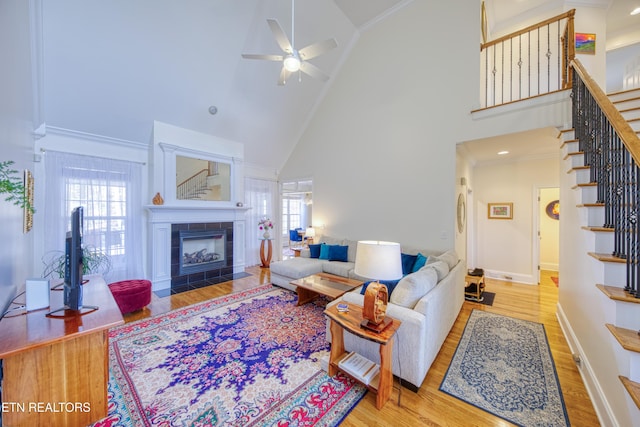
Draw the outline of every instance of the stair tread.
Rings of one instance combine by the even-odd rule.
[[[597,182],[589,182],[587,183],[580,183],[573,186],[572,189],[574,189],[582,187],[590,187],[597,186]]]
[[[618,100],[614,101],[611,102],[614,104],[615,104],[634,101],[640,100],[640,96],[637,97],[632,97]]]
[[[601,290],[604,294],[612,300],[621,301],[637,304],[640,304],[640,298],[637,298],[631,295],[621,287],[599,284],[597,284],[596,287]]]
[[[640,383],[635,382],[624,376],[619,376],[619,378],[622,382],[625,388],[638,408],[640,409]]]
[[[582,226],[582,229],[590,231],[599,232],[614,232],[614,230],[616,229],[607,227],[599,226]]]
[[[611,324],[606,324],[606,326],[614,336],[621,346],[626,350],[634,352],[640,352],[640,336],[636,330],[632,330],[615,326]]]
[[[627,261],[623,258],[617,257],[610,254],[599,253],[593,252],[588,252],[588,255],[594,257],[594,258],[604,262],[625,263]]]
[[[627,94],[640,91],[640,88],[633,88],[629,89],[625,89],[610,93],[607,94],[608,97],[611,97],[619,95]]]

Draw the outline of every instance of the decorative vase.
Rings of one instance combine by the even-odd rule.
[[[264,239],[268,239],[270,238],[270,234],[268,229],[265,229],[264,233],[263,234]]]
[[[153,204],[156,205],[163,205],[164,203],[164,201],[159,192],[156,194],[152,200]]]

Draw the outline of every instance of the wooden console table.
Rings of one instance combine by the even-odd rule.
[[[323,311],[331,319],[330,328],[332,337],[328,376],[335,376],[339,369],[338,363],[350,353],[345,351],[343,334],[345,330],[364,339],[378,343],[380,347],[380,371],[366,387],[371,391],[377,393],[376,402],[376,408],[381,409],[390,398],[393,385],[392,356],[394,337],[401,324],[400,320],[394,319],[392,324],[378,334],[360,326],[362,319],[362,307],[352,304],[348,304],[349,312],[338,312],[336,304]]]
[[[7,426],[30,425],[74,426],[87,425],[107,416],[108,352],[108,329],[124,323],[121,313],[102,276],[85,276],[89,281],[83,287],[83,304],[99,306],[98,310],[82,315],[70,315],[63,318],[45,316],[50,311],[63,306],[63,291],[50,291],[50,307],[22,314],[9,315],[0,321],[0,358],[3,364],[2,395],[3,406],[2,423]]]

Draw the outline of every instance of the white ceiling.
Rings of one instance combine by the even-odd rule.
[[[291,39],[291,0],[109,0],[57,0],[42,2],[43,40],[43,87],[44,119],[48,128],[59,128],[148,144],[155,120],[244,143],[246,162],[277,169],[285,162],[318,104],[332,83],[332,78],[327,83],[302,75],[300,82],[292,77],[285,86],[277,86],[280,63],[242,59],[241,53],[281,53],[265,20],[276,19]],[[337,48],[310,61],[333,77],[338,74],[360,34],[413,0],[295,0],[295,47],[300,48],[317,41],[334,38],[339,42]],[[489,18],[497,29],[500,24],[554,5],[558,6],[558,1],[526,0],[487,0]],[[629,5],[639,0],[614,0],[611,13],[621,4]],[[215,104],[219,112],[215,115],[209,114],[208,107]],[[616,18],[611,26],[625,21],[621,18]]]

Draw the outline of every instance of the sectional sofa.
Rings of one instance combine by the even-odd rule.
[[[387,315],[400,320],[402,324],[396,335],[393,352],[393,372],[407,388],[416,391],[420,386],[456,319],[464,301],[464,280],[466,269],[463,261],[451,250],[444,252],[406,247],[402,247],[403,259],[403,270],[407,267],[406,275],[393,286],[389,286],[390,292]],[[354,273],[357,241],[322,236],[320,244],[341,248],[334,252],[334,257],[314,258],[309,249],[302,251],[301,256],[271,263],[271,280],[273,284],[295,291],[295,286],[289,283],[296,279],[321,272],[367,281]],[[357,352],[379,364],[379,346],[375,343],[360,338],[347,332],[344,337],[346,350]],[[363,306],[362,286],[329,303],[336,304],[343,301]],[[419,255],[424,264],[409,266],[404,263]],[[331,340],[329,324],[327,320],[327,341]]]

